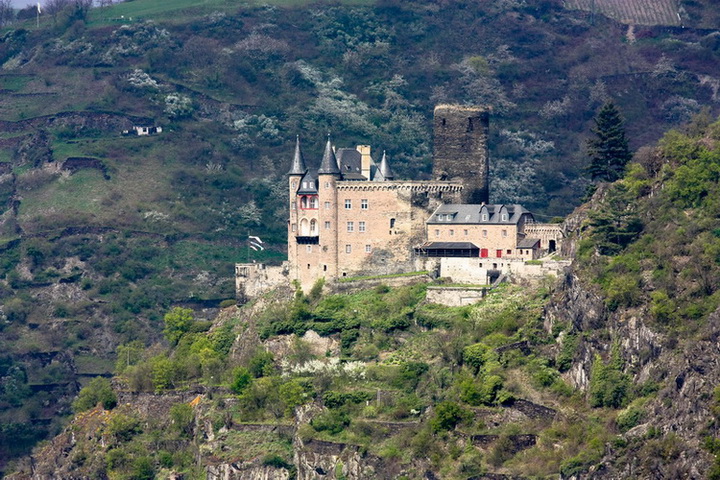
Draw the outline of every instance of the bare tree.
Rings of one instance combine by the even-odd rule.
[[[11,0],[0,0],[0,27],[7,25],[13,22],[15,15],[14,10],[11,3]]]

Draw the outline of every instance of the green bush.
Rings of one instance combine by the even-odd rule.
[[[615,346],[611,355],[611,361],[606,365],[602,360],[599,355],[596,354],[591,371],[589,393],[589,402],[591,407],[602,407],[619,408],[625,405],[629,399],[631,391],[631,384],[630,377],[622,372],[619,353]]]
[[[344,430],[348,426],[350,425],[350,418],[347,412],[341,409],[333,409],[322,413],[311,420],[310,424],[317,432],[326,431],[331,434],[337,434]]]
[[[247,368],[241,367],[237,367],[233,372],[233,379],[230,388],[235,394],[242,394],[245,390],[251,383],[253,379],[253,375],[251,373]]]
[[[453,429],[468,416],[468,412],[458,405],[456,402],[446,401],[437,405],[435,409],[435,414],[430,423],[432,429],[437,432],[447,431]]]
[[[87,386],[81,389],[77,399],[73,403],[73,409],[76,413],[91,409],[100,404],[104,409],[109,410],[113,408],[117,405],[117,397],[109,380],[102,377],[97,377],[89,382]]]

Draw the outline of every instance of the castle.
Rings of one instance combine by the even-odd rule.
[[[485,283],[492,272],[509,271],[549,250],[555,250],[562,237],[559,225],[536,224],[533,214],[519,205],[489,205],[489,185],[488,138],[489,112],[486,108],[439,104],[434,111],[434,148],[433,181],[396,180],[385,152],[378,163],[373,160],[369,146],[361,145],[354,148],[334,148],[329,137],[318,168],[308,168],[298,137],[288,178],[289,200],[288,237],[288,261],[284,267],[285,281],[297,281],[307,290],[320,278],[331,280],[357,276],[389,274],[426,270],[461,281]],[[247,296],[278,280],[278,273],[259,265],[242,264],[235,267],[239,296]]]

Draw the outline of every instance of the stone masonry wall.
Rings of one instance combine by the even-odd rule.
[[[437,105],[434,111],[434,160],[433,177],[438,180],[454,180],[463,182],[462,203],[478,204],[489,203],[489,158],[488,145],[489,111],[486,107],[450,105]]]

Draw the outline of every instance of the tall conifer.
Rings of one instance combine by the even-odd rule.
[[[624,122],[617,107],[611,102],[607,102],[594,119],[595,126],[591,131],[596,135],[588,141],[587,152],[591,162],[588,168],[588,172],[593,180],[614,181],[622,177],[626,165],[632,157],[625,134]]]

